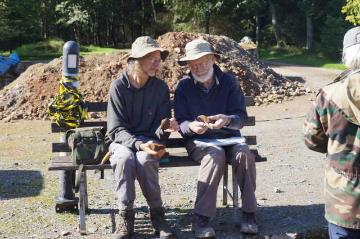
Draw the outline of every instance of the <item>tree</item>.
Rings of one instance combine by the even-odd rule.
[[[64,1],[56,5],[56,12],[60,14],[60,16],[58,19],[57,23],[62,24],[66,26],[71,26],[73,29],[74,35],[76,40],[80,42],[80,31],[81,25],[86,25],[89,21],[89,15],[88,13],[78,1],[68,0],[69,1]]]
[[[273,1],[271,0],[269,0],[269,7],[271,15],[271,20],[273,28],[274,34],[276,41],[276,46],[279,47],[280,47],[280,33],[279,29],[278,24],[276,13],[276,9]]]
[[[346,15],[346,16],[345,20],[349,22],[354,25],[359,25],[360,23],[360,0],[347,0],[341,11]]]
[[[193,24],[189,26],[191,30],[201,30],[196,27],[200,25],[203,29],[203,32],[209,34],[212,21],[213,19],[215,22],[215,16],[221,12],[221,9],[225,1],[217,0],[165,0],[164,3],[168,5],[168,9],[172,10],[174,18],[173,19],[174,28],[180,30],[190,30],[185,28],[183,24]],[[191,8],[188,6],[192,6]]]
[[[39,1],[35,0],[21,1],[23,0],[2,0],[0,3],[0,45],[1,49],[11,50],[24,43],[39,40],[39,36],[41,31],[40,18],[38,11],[40,7]]]

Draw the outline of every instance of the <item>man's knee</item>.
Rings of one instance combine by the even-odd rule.
[[[112,143],[111,147],[110,145],[110,150],[112,153],[110,160],[112,166],[122,165],[125,167],[134,167],[136,166],[135,161],[135,156],[132,150],[120,144],[114,143]]]
[[[226,162],[226,158],[224,149],[222,147],[214,146],[210,146],[205,149],[207,152],[206,156],[204,157],[208,156],[213,164],[216,164],[217,166],[224,167]]]
[[[235,158],[238,164],[239,163],[241,165],[254,165],[255,163],[255,157],[254,155],[247,146],[245,147],[238,147],[237,150],[236,156]]]
[[[136,154],[137,162],[140,166],[146,168],[148,167],[155,168],[153,167],[157,168],[159,164],[159,160],[151,156],[145,152],[143,151],[138,151]]]

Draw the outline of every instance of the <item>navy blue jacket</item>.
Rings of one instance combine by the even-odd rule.
[[[242,128],[247,118],[247,115],[245,103],[245,98],[238,82],[232,74],[222,72],[218,66],[214,65],[214,72],[216,77],[216,81],[212,87],[208,90],[201,86],[201,83],[195,81],[191,74],[191,73],[180,80],[175,92],[175,116],[180,126],[180,131],[184,138],[225,138],[235,136],[240,136],[240,129]],[[205,134],[199,135],[194,134],[188,127],[188,123],[195,120],[197,116],[202,115],[210,116],[220,114],[230,115],[231,121],[228,126],[217,130],[207,130]]]

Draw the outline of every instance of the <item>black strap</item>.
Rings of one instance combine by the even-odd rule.
[[[352,70],[348,69],[346,70],[341,73],[334,79],[332,83],[329,84],[335,83],[344,79],[353,72]]]
[[[75,193],[79,192],[80,181],[81,173],[84,172],[84,164],[80,164],[78,170],[78,172],[76,176],[75,185],[74,187]]]

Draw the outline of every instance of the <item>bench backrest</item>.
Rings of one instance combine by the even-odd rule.
[[[168,141],[166,147],[171,149],[178,148],[182,148],[182,151],[178,151],[179,157],[186,157],[187,155],[184,149],[185,141],[184,139],[180,137],[174,138],[171,136]],[[97,112],[102,113],[107,111],[107,102],[85,102],[88,108],[88,112]],[[68,147],[66,143],[52,143],[52,153],[61,152],[71,152],[70,148]],[[89,120],[82,123],[81,127],[89,127],[98,126],[107,127],[106,121],[102,120]],[[257,143],[256,136],[244,136],[248,145],[256,145]],[[249,116],[244,126],[255,126],[255,117]],[[249,96],[246,96],[245,99],[246,106],[253,106],[254,102],[253,98]],[[54,133],[59,132],[63,132],[55,123],[51,123],[51,131]],[[265,161],[267,160],[258,154],[257,150],[252,150],[256,157],[256,162]],[[173,101],[172,104],[173,106]]]

